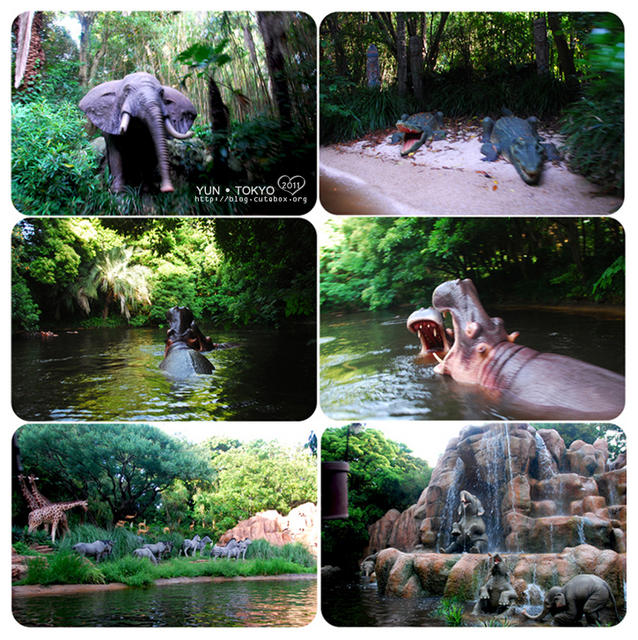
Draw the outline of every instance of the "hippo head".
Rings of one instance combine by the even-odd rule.
[[[452,315],[454,338],[454,343],[447,355],[434,369],[435,373],[451,375],[456,381],[471,384],[477,383],[481,366],[489,357],[495,346],[505,341],[514,341],[519,333],[507,335],[502,318],[490,318],[480,303],[476,288],[470,279],[444,282],[434,290],[432,300],[434,308],[444,314],[448,312]]]
[[[204,336],[196,325],[192,311],[187,307],[176,307],[169,308],[166,312],[166,319],[169,325],[167,332],[166,345],[166,349],[178,342],[184,343],[188,347],[197,351],[210,351],[213,347],[212,341],[209,336]]]
[[[544,155],[543,147],[537,140],[531,141],[526,137],[519,137],[513,141],[510,148],[511,160],[521,177],[527,184],[534,185],[538,183],[540,178],[543,165]]]
[[[443,318],[440,312],[430,307],[428,308],[421,308],[413,312],[408,318],[406,322],[407,329],[418,336],[421,344],[421,349],[420,356],[427,356],[432,355],[440,361],[440,357],[446,354],[450,348],[449,342],[443,324]]]

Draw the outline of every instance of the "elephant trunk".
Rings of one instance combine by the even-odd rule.
[[[172,192],[174,189],[170,177],[169,171],[168,152],[166,142],[166,132],[162,110],[155,99],[151,99],[146,101],[145,107],[147,124],[154,144],[157,157],[161,181],[160,188],[160,192]]]

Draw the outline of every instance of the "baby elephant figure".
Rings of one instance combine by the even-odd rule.
[[[555,624],[562,626],[578,626],[584,613],[587,625],[595,625],[601,622],[599,615],[601,611],[611,603],[615,612],[616,623],[619,619],[615,599],[609,585],[598,576],[590,574],[580,574],[571,579],[562,587],[556,586],[549,589],[545,596],[542,610],[537,616],[530,615],[523,609],[523,615],[530,619],[540,621],[544,619],[548,614],[552,614]]]
[[[508,615],[513,611],[514,603],[517,598],[517,594],[510,582],[506,566],[499,554],[495,554],[492,558],[492,564],[489,573],[488,581],[480,588],[479,597],[473,611],[474,616],[484,613]]]

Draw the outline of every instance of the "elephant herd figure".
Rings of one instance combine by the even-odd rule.
[[[588,625],[600,624],[600,612],[611,604],[617,620],[619,620],[615,599],[609,585],[601,578],[592,574],[581,574],[572,578],[565,585],[551,587],[545,595],[542,612],[535,616],[522,609],[521,613],[524,617],[539,621],[551,614],[556,625],[576,625],[584,616]],[[443,553],[487,553],[488,541],[484,519],[485,511],[479,498],[466,490],[462,490],[459,495],[458,518],[451,526],[451,543],[443,549]],[[488,614],[511,615],[514,611],[518,595],[511,583],[506,565],[499,554],[490,555],[491,562],[487,581],[482,585],[473,611],[474,615]]]
[[[247,548],[253,541],[248,538],[238,541],[233,537],[225,546],[212,545],[212,539],[208,536],[200,537],[197,533],[193,538],[184,540],[178,554],[194,558],[198,552],[201,558],[206,547],[210,543],[209,557],[216,558],[226,558],[245,559]],[[133,550],[132,555],[138,558],[147,558],[154,564],[172,553],[173,549],[173,543],[169,541],[160,541],[156,543],[147,543]],[[95,556],[97,563],[112,553],[114,542],[110,540],[97,540],[90,543],[80,541],[71,548],[82,556]]]

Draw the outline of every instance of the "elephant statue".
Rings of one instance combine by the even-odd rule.
[[[106,556],[111,554],[114,542],[110,540],[98,540],[91,543],[79,542],[71,548],[82,556],[96,556],[96,562],[98,562]]]
[[[512,613],[514,608],[514,604],[517,598],[517,594],[510,582],[508,572],[505,564],[499,554],[495,554],[492,558],[492,564],[489,571],[489,578],[479,591],[479,597],[473,611],[474,616],[487,613],[503,615],[508,615]]]
[[[186,307],[173,307],[166,312],[166,318],[169,325],[167,332],[164,360],[160,363],[159,367],[174,378],[185,378],[193,374],[210,374],[214,371],[214,367],[207,358],[199,352],[211,350],[219,346],[211,341],[210,337],[203,335],[196,324],[191,310]]]
[[[578,626],[584,613],[588,625],[598,625],[601,621],[598,615],[610,602],[613,606],[616,622],[620,622],[614,596],[607,582],[598,576],[591,574],[581,574],[572,578],[563,586],[555,586],[550,588],[545,595],[542,611],[537,615],[532,615],[523,610],[523,615],[532,620],[542,621],[548,614],[552,614],[555,624],[562,626]]]
[[[460,494],[460,501],[457,513],[460,519],[453,523],[451,530],[452,542],[444,549],[444,553],[468,552],[473,553],[483,553],[487,551],[488,542],[485,524],[483,518],[484,510],[480,499],[464,489]]]
[[[154,183],[159,172],[161,193],[174,191],[169,172],[167,137],[185,139],[193,135],[189,130],[197,115],[197,110],[188,98],[178,91],[162,84],[151,74],[144,72],[131,73],[120,80],[107,81],[91,89],[80,101],[79,106],[93,124],[104,132],[108,163],[111,176],[111,190],[116,193],[123,191],[125,185],[141,185],[149,189]]]

